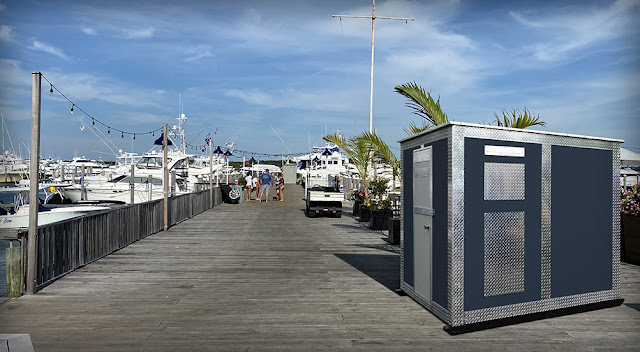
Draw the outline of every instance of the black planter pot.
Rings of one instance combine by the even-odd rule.
[[[371,210],[364,208],[361,205],[360,209],[360,213],[358,218],[359,222],[369,222],[371,217]]]
[[[393,218],[393,216],[390,220],[389,227],[389,231],[388,240],[390,244],[396,245],[400,244],[400,219],[398,218]]]
[[[354,217],[358,217],[360,214],[360,210],[363,202],[355,201],[353,206],[353,210],[352,214]]]
[[[381,210],[376,210],[371,213],[370,222],[370,230],[384,230],[388,229],[389,225],[389,220],[392,215],[392,211],[389,209],[385,209]]]

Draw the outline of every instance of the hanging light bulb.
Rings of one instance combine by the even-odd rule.
[[[153,131],[152,134],[152,136],[155,136],[155,131]]]
[[[73,115],[74,109],[75,104],[72,104],[72,106],[70,110],[70,114]]]
[[[92,117],[92,125],[95,126],[95,121]]]
[[[122,131],[121,134],[121,138],[124,138],[124,135]]]
[[[110,127],[108,127],[108,134],[110,134]]]
[[[134,141],[136,139],[136,135],[134,133],[133,138]]]
[[[50,94],[51,95],[53,95],[53,87],[51,83]]]

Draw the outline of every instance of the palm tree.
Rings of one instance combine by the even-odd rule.
[[[395,189],[395,179],[400,176],[401,170],[400,162],[397,158],[391,151],[388,145],[377,135],[373,133],[365,132],[361,137],[363,138],[369,147],[374,153],[374,155],[378,160],[391,166],[393,175],[393,186]]]
[[[353,137],[348,140],[338,133],[334,133],[336,134],[324,136],[323,139],[335,144],[341,149],[345,151],[356,168],[362,180],[363,184],[364,200],[365,204],[369,202],[368,178],[367,178],[370,161],[371,148],[362,135],[357,137]]]
[[[422,132],[427,130],[430,126],[424,122],[423,122],[422,126],[418,126],[415,122],[411,121],[410,124],[409,128],[403,128],[403,129],[407,135],[411,136]]]
[[[430,94],[430,92],[425,92],[425,90],[414,82],[410,82],[396,86],[394,89],[397,93],[402,95],[409,99],[409,102],[405,105],[414,110],[413,113],[421,117],[426,121],[421,128],[414,123],[411,124],[409,130],[405,129],[405,132],[410,135],[423,131],[434,125],[440,125],[448,122],[448,117],[441,109],[439,99],[435,101]]]
[[[494,112],[495,121],[498,127],[522,128],[521,129],[537,125],[542,126],[546,126],[546,122],[538,120],[540,118],[539,114],[536,116],[528,111],[526,107],[524,109],[524,113],[522,113],[518,110],[514,109],[509,112],[502,110],[502,119]]]

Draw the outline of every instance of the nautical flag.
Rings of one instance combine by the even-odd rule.
[[[203,151],[207,148],[209,144],[211,139],[210,138],[210,133],[206,136],[205,141],[205,143],[202,148],[203,150]]]
[[[217,134],[217,131],[218,127],[216,127],[215,131],[214,129],[214,134]]]

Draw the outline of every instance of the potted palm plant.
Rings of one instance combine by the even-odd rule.
[[[357,218],[360,214],[360,210],[362,205],[364,201],[364,192],[360,191],[359,191],[355,193],[354,198],[353,212],[352,215]]]
[[[391,201],[387,196],[386,198],[387,180],[379,176],[371,180],[369,183],[371,198],[370,208],[371,212],[370,223],[370,229],[375,230],[379,230],[388,229],[388,220],[391,216]]]
[[[621,217],[623,249],[624,257],[627,262],[636,263],[640,264],[640,183],[639,183],[629,189],[621,191]]]
[[[369,204],[369,197],[368,174],[371,157],[371,149],[369,145],[362,135],[356,137],[352,137],[347,140],[337,132],[336,134],[323,136],[323,139],[335,144],[347,154],[354,165],[359,174],[363,184],[362,195],[362,205],[359,209],[366,209]],[[356,209],[355,204],[354,206],[354,212]],[[368,221],[368,217],[367,220],[360,220],[363,221]]]

